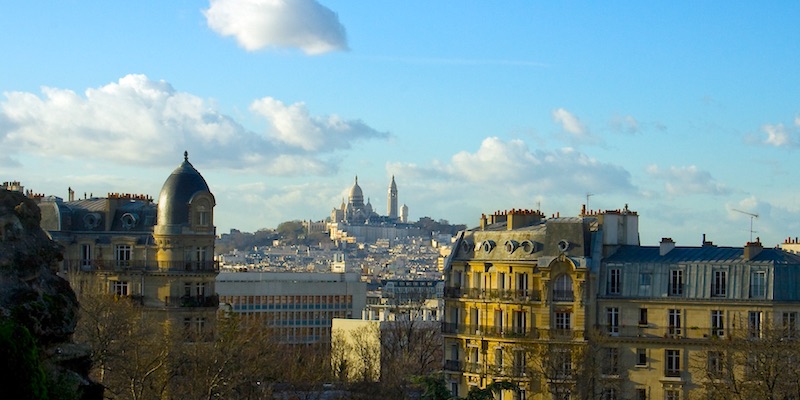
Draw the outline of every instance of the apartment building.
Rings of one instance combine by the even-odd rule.
[[[787,338],[796,338],[798,313],[800,309],[800,256],[777,248],[764,248],[758,240],[741,247],[719,247],[704,239],[701,246],[689,247],[677,246],[670,238],[664,238],[658,246],[622,246],[604,260],[600,269],[597,307],[602,346],[608,354],[614,354],[607,367],[621,383],[614,391],[614,398],[655,399],[679,400],[708,391],[709,377],[722,374],[731,352],[744,340],[749,346],[760,341],[766,342],[776,328]],[[734,375],[743,375],[747,362],[743,361],[730,368]]]
[[[640,246],[638,235],[638,213],[625,209],[590,213],[583,209],[578,217],[546,217],[537,211],[513,210],[482,217],[480,227],[461,233],[445,266],[444,373],[452,393],[464,397],[471,387],[483,388],[495,381],[515,382],[519,389],[500,392],[503,399],[571,399],[575,398],[676,400],[694,398],[728,398],[734,389],[748,398],[762,398],[768,389],[777,394],[796,389],[782,387],[798,381],[785,373],[774,385],[758,383],[759,372],[776,374],[800,355],[800,348],[793,339],[797,337],[797,316],[800,311],[800,256],[780,249],[765,249],[758,240],[741,247],[721,247],[703,239],[701,246],[681,247],[664,238],[658,246]],[[764,352],[767,345],[773,346],[772,353]]]
[[[85,196],[77,199],[73,190],[69,189],[67,200],[52,196],[34,195],[41,212],[41,226],[53,239],[64,247],[64,259],[59,272],[68,279],[76,292],[97,292],[113,294],[141,305],[148,316],[162,321],[170,320],[178,326],[182,325],[197,332],[205,332],[214,320],[218,304],[214,286],[218,268],[214,260],[215,229],[213,215],[215,200],[205,180],[188,160],[188,153],[184,153],[184,160],[168,177],[162,187],[157,204],[149,195],[110,193],[105,197]]]

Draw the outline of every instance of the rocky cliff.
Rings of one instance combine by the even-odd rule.
[[[102,399],[102,389],[87,378],[90,362],[88,349],[72,342],[71,338],[76,326],[79,306],[75,294],[67,282],[53,272],[53,266],[62,259],[62,249],[39,227],[40,211],[36,204],[21,193],[0,189],[0,381],[4,398],[49,399]]]

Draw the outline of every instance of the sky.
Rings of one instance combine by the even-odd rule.
[[[673,238],[678,246],[697,246],[705,239],[719,245],[740,246],[757,237],[768,248],[800,235],[800,203],[797,189],[800,142],[800,1],[710,1],[698,2],[453,1],[251,0],[91,2],[67,0],[5,3],[0,20],[0,182],[17,180],[34,192],[66,198],[69,186],[82,195],[104,196],[110,192],[146,194],[156,198],[167,176],[183,161],[183,151],[207,181],[216,198],[215,221],[218,233],[273,228],[286,220],[322,220],[347,197],[355,177],[375,210],[386,215],[387,190],[393,175],[412,222],[425,216],[475,228],[481,215],[509,209],[539,209],[547,215],[577,216],[585,203],[591,211],[627,208],[638,212],[641,244],[656,245],[663,236]]]

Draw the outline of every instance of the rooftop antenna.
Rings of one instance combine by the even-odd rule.
[[[753,233],[756,233],[753,229],[753,221],[754,219],[759,217],[759,215],[757,214],[752,213],[736,209],[731,209],[734,211],[750,216],[750,242],[752,242],[753,238]]]
[[[594,194],[587,192],[586,195],[586,209],[588,213],[590,209],[589,204],[589,198],[592,196],[594,196]]]

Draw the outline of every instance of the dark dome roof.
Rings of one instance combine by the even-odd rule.
[[[171,173],[165,182],[161,190],[158,201],[158,206],[157,225],[177,225],[189,223],[189,203],[193,196],[199,192],[205,192],[210,193],[209,187],[204,179],[188,160],[188,153],[185,151],[183,163]]]

